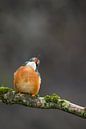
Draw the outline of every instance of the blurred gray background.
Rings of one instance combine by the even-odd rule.
[[[52,94],[54,92],[59,94],[63,97],[79,105],[86,106],[86,34],[86,0],[0,0],[0,85],[3,84],[6,86],[13,87],[12,83],[13,79],[13,74],[16,69],[26,61],[30,58],[34,56],[40,55],[41,63],[39,70],[41,74],[42,79],[42,83],[40,93],[40,95]],[[13,105],[11,106],[0,103],[0,129],[42,129],[82,129],[80,128],[86,129],[86,120],[77,117],[59,110],[51,110],[31,109],[18,105]]]

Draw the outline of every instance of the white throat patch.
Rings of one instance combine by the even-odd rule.
[[[36,66],[35,62],[28,62],[26,65],[26,66],[30,66],[35,70],[36,70]]]

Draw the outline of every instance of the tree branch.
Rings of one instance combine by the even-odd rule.
[[[6,87],[0,87],[0,101],[6,104],[19,104],[29,107],[34,108],[49,109],[59,109],[69,113],[71,113],[82,118],[86,118],[86,107],[84,107],[71,103],[71,102],[61,98],[61,97],[55,94],[51,95],[47,95],[43,97],[38,96],[32,97],[32,96],[28,94],[24,94],[18,93],[13,89]]]

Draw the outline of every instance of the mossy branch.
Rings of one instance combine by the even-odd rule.
[[[47,95],[43,97],[38,96],[32,97],[32,96],[28,94],[24,94],[18,93],[13,89],[6,87],[0,87],[0,101],[6,104],[19,104],[29,107],[34,108],[49,109],[59,109],[69,113],[73,114],[82,118],[86,118],[86,107],[84,107],[71,103],[71,102],[61,98],[61,97],[56,94],[51,95]]]

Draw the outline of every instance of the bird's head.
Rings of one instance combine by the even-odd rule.
[[[34,58],[28,59],[30,60],[26,62],[26,66],[31,66],[34,70],[38,69],[39,63],[40,65],[40,60],[36,57],[32,57]]]
[[[34,57],[30,59],[29,62],[33,62],[37,65],[35,66],[39,66],[40,62],[40,60],[36,57]]]

